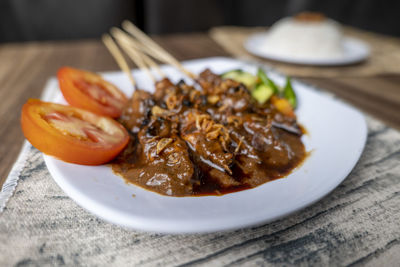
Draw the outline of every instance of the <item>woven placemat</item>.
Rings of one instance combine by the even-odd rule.
[[[317,203],[297,213],[275,222],[261,226],[234,231],[197,235],[171,235],[130,231],[103,221],[84,210],[69,198],[57,185],[48,172],[41,153],[27,142],[7,181],[18,182],[12,197],[10,185],[7,189],[9,200],[0,217],[0,266],[52,266],[57,265],[80,266],[124,266],[128,265],[159,266],[195,265],[216,266],[227,265],[231,266],[252,265],[345,265],[396,266],[400,261],[400,132],[388,127],[371,117],[367,117],[368,129],[369,133],[365,150],[357,165],[343,183],[330,194]],[[44,98],[49,100],[57,89],[55,81],[54,86],[48,85],[49,90]]]
[[[343,27],[343,31],[346,36],[354,37],[364,41],[370,46],[371,52],[370,56],[368,60],[354,65],[329,67],[298,65],[284,63],[263,59],[264,63],[267,63],[273,67],[286,74],[291,76],[304,77],[326,77],[349,76],[368,76],[380,74],[396,73],[400,73],[400,38],[391,37],[374,33],[364,31],[349,27]],[[255,33],[266,31],[268,28],[258,27],[252,28],[228,26],[212,28],[209,33],[211,37],[221,46],[235,57],[245,59],[256,60],[262,60],[259,57],[254,56],[247,52],[243,46],[246,39],[251,35]]]

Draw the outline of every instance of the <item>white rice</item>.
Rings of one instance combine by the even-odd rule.
[[[282,19],[275,23],[268,32],[267,36],[264,41],[264,44],[259,48],[267,53],[279,56],[301,59],[330,59],[343,57],[344,53],[342,43],[343,36],[339,24],[333,20],[327,19],[320,21],[300,21],[290,17]]]

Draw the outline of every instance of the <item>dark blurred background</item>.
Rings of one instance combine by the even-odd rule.
[[[319,11],[342,23],[367,30],[391,35],[400,36],[400,1],[394,0],[383,1],[379,0],[338,0],[334,1],[320,0],[0,0],[0,42],[12,42],[42,40],[58,40],[92,38],[98,38],[112,26],[119,26],[124,19],[131,20],[146,32],[152,34],[160,34],[195,31],[205,31],[214,26],[223,25],[262,26],[270,25],[282,17],[295,14],[302,11]]]

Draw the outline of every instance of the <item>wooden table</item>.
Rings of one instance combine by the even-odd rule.
[[[54,76],[59,67],[68,65],[93,71],[103,71],[118,70],[118,67],[111,56],[101,42],[97,40],[82,40],[78,41],[28,43],[16,44],[0,44],[0,98],[3,102],[0,106],[0,139],[2,143],[0,147],[0,186],[3,183],[18,154],[24,139],[19,122],[21,108],[28,98],[39,98],[46,81],[50,76]],[[337,78],[333,79],[309,77],[304,80],[334,93],[368,113],[384,121],[390,126],[400,129],[400,75],[392,75],[385,75],[363,78],[356,77],[352,78]],[[155,38],[158,42],[180,60],[218,56],[230,56],[204,33],[160,36]]]

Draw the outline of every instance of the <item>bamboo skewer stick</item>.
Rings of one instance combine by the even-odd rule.
[[[155,49],[143,44],[138,41],[131,35],[117,28],[115,28],[119,31],[128,39],[132,46],[134,46],[138,49],[150,56],[164,63],[169,64],[170,64],[170,61],[165,54],[159,50],[155,50]]]
[[[103,35],[102,40],[113,56],[119,66],[128,76],[134,88],[136,84],[128,65],[118,47],[118,44],[128,57],[143,71],[151,78],[153,82],[156,82],[156,78],[151,72],[150,68],[156,71],[161,78],[166,78],[165,74],[158,65],[151,57],[155,58],[165,63],[172,65],[184,73],[191,78],[195,79],[196,75],[184,68],[180,62],[179,62],[170,54],[134,25],[128,21],[124,21],[123,26],[128,33],[125,32],[117,28],[111,28],[111,35],[115,38],[116,43],[110,35],[106,34]]]
[[[125,39],[126,43],[133,47],[136,51],[141,51],[140,55],[145,63],[151,68],[154,69],[161,78],[165,78],[166,76],[165,74],[154,60],[149,57],[146,53],[151,53],[151,49],[150,51],[144,46],[129,35],[125,32],[118,28],[113,27],[111,31],[114,32],[114,35],[118,35],[122,38]]]
[[[122,27],[129,33],[140,41],[141,41],[143,45],[147,46],[148,48],[152,50],[152,53],[155,53],[163,58],[163,61],[174,66],[191,78],[196,80],[196,75],[185,68],[184,68],[180,62],[173,57],[173,56],[160,46],[144,33],[133,24],[127,20],[122,23]]]
[[[156,62],[153,61],[150,57],[143,53],[141,55],[146,64],[152,69],[154,69],[158,74],[161,78],[165,78],[166,76],[164,72],[161,69]]]
[[[112,36],[116,39],[118,43],[124,50],[133,62],[151,78],[153,82],[156,82],[156,79],[147,66],[140,54],[133,48],[129,44],[126,39],[122,36],[120,32],[119,32],[112,28],[111,32]]]
[[[135,88],[136,84],[129,67],[118,47],[111,37],[107,34],[102,35],[102,40],[105,45],[114,58],[120,68],[125,72],[129,79],[133,87]]]

